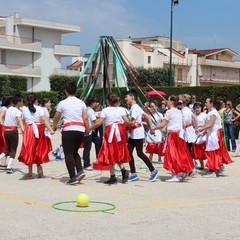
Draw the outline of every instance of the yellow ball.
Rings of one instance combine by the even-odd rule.
[[[81,207],[87,207],[89,203],[89,196],[86,194],[82,193],[78,195],[76,201],[78,206]]]

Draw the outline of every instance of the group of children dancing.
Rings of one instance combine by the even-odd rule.
[[[49,120],[49,106],[45,109],[37,104],[36,94],[31,93],[27,96],[28,105],[23,108],[23,98],[19,95],[14,96],[12,102],[1,108],[0,119],[0,152],[1,165],[4,165],[4,157],[10,156],[6,168],[7,173],[13,173],[12,165],[15,158],[18,142],[18,125],[23,133],[23,142],[18,160],[28,166],[27,178],[32,178],[33,172],[32,168],[33,164],[37,165],[38,178],[43,176],[42,164],[49,161],[49,154],[52,150],[50,136],[57,130],[59,121],[62,117],[63,124],[62,131],[62,146],[69,175],[69,180],[65,183],[72,185],[79,183],[86,175],[84,170],[90,166],[90,158],[91,142],[95,143],[97,159],[100,164],[109,166],[110,178],[103,183],[114,184],[118,182],[115,172],[115,164],[119,166],[122,176],[122,183],[134,181],[139,179],[133,154],[135,148],[138,157],[144,162],[149,170],[149,181],[153,182],[157,179],[159,172],[152,163],[153,154],[158,154],[160,164],[164,155],[163,167],[172,173],[172,177],[165,181],[170,182],[180,182],[187,176],[196,173],[194,159],[199,159],[203,170],[204,166],[203,160],[207,160],[206,166],[209,170],[203,176],[208,177],[217,177],[222,170],[223,164],[228,164],[232,162],[224,143],[220,116],[217,110],[219,102],[207,97],[205,104],[208,113],[203,113],[203,104],[196,102],[193,107],[196,115],[187,107],[190,100],[190,95],[170,96],[167,100],[168,111],[163,115],[157,111],[157,106],[152,102],[146,112],[137,104],[138,95],[135,90],[128,91],[124,97],[129,109],[120,106],[120,98],[116,93],[110,93],[107,97],[107,107],[103,109],[97,118],[93,109],[97,99],[91,96],[86,104],[75,96],[77,88],[75,82],[68,82],[65,89],[66,98],[58,104],[51,128]],[[93,130],[99,128],[104,122],[105,128],[103,141]],[[84,141],[84,167],[78,151]],[[146,153],[150,153],[149,158],[143,151],[145,135],[147,140]],[[149,131],[145,133],[144,124],[148,126]],[[125,167],[128,162],[130,171]]]

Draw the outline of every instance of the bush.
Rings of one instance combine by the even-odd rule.
[[[11,95],[17,93],[21,91],[27,91],[27,78],[25,77],[19,76],[15,76],[1,75],[0,78],[0,94],[1,96],[6,95]]]
[[[50,87],[51,91],[53,91],[57,92],[58,98],[60,100],[66,97],[65,96],[64,90],[66,86],[66,83],[70,81],[74,81],[77,82],[79,78],[78,76],[74,76],[56,75],[52,75],[49,77],[50,83]]]

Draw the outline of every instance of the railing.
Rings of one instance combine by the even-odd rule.
[[[181,76],[176,75],[174,81],[177,83],[190,84],[192,81],[192,77],[190,76],[185,75]]]
[[[30,77],[41,77],[41,68],[39,67],[26,66],[18,65],[9,64],[3,65],[5,64],[0,64],[0,72],[1,74],[12,75],[20,75]]]
[[[234,84],[240,84],[240,77],[231,77],[221,76],[217,75],[217,76],[204,75],[200,77],[200,81],[202,82],[217,83]]]
[[[178,57],[180,58],[172,58],[172,64],[175,65],[182,65],[191,66],[192,64],[192,60],[190,59],[182,58]],[[163,62],[166,64],[170,64],[170,58],[165,56]]]
[[[68,56],[76,56],[76,57],[80,56],[80,46],[78,45],[68,45],[54,44],[54,53],[55,55]]]
[[[55,75],[59,75],[74,76],[80,76],[80,72],[76,70],[69,70],[56,68],[54,69],[53,70],[53,74]]]
[[[0,35],[0,44],[1,48],[6,49],[13,49],[26,51],[37,52],[41,52],[42,46],[42,45],[41,41],[37,40],[33,40],[29,38],[25,38],[8,35]]]

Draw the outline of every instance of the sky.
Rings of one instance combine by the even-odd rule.
[[[23,17],[64,23],[80,25],[81,29],[80,33],[67,34],[63,36],[62,40],[64,44],[80,45],[81,49],[81,56],[92,51],[99,39],[99,36],[113,36],[115,39],[133,37],[170,36],[170,26],[171,0],[69,0],[42,0],[38,1],[32,0],[0,0],[0,16],[8,16],[17,12]],[[240,20],[239,16],[240,0],[179,0],[179,4],[173,8],[173,37],[180,40],[191,49],[230,48],[240,55]]]

